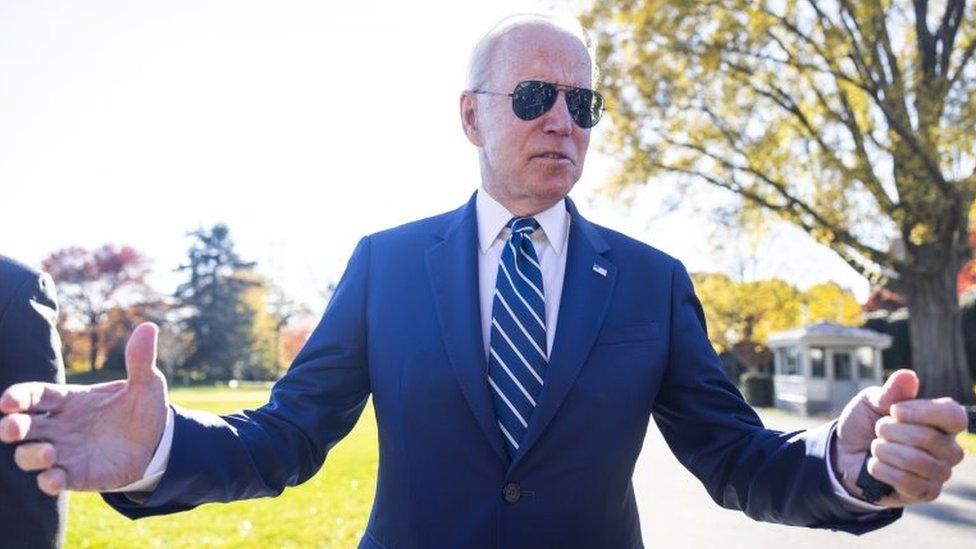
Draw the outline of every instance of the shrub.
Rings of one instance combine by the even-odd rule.
[[[772,376],[765,374],[750,372],[746,372],[740,378],[740,386],[744,397],[747,403],[755,407],[769,407],[773,405],[774,386]]]

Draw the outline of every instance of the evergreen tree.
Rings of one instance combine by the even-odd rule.
[[[188,234],[194,239],[188,251],[188,264],[178,267],[178,271],[186,273],[188,280],[178,287],[176,296],[185,309],[184,327],[193,337],[193,346],[184,366],[191,378],[209,380],[236,378],[249,369],[253,360],[253,325],[256,314],[245,298],[248,290],[258,283],[252,273],[255,263],[244,261],[236,253],[226,225],[218,223],[208,230],[199,229]]]

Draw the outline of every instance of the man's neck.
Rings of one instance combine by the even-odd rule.
[[[520,217],[529,217],[534,216],[548,209],[558,202],[561,198],[542,200],[543,199],[528,198],[521,200],[509,198],[491,189],[488,185],[482,184],[481,189],[485,192],[514,215]]]

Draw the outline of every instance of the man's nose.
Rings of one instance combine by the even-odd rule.
[[[545,118],[543,130],[548,133],[556,133],[562,135],[567,135],[571,134],[574,128],[574,123],[568,109],[568,104],[563,90],[559,90],[557,96],[555,103],[551,109],[544,114]]]

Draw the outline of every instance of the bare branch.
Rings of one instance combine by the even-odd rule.
[[[855,249],[881,264],[891,260],[886,253],[865,244],[857,239],[848,229],[836,226],[829,222],[820,212],[802,200],[790,193],[785,183],[777,181],[762,171],[750,166],[737,164],[721,156],[711,152],[701,145],[674,140],[657,132],[658,137],[664,142],[674,146],[692,150],[717,162],[730,171],[746,173],[759,179],[765,183],[787,203],[771,208],[780,211],[791,211],[809,216],[814,222],[809,228],[821,228],[831,233],[835,239]]]
[[[939,61],[939,74],[943,77],[948,76],[950,59],[953,49],[957,32],[963,18],[965,6],[965,0],[947,0],[947,4],[942,21],[936,35],[942,44],[941,53]]]
[[[949,82],[947,87],[947,91],[950,90],[963,73],[967,65],[976,53],[976,36],[974,36],[963,50],[959,65],[957,67],[955,73],[948,78]]]
[[[816,230],[817,226],[797,217],[789,204],[778,204],[770,201],[764,197],[738,184],[734,178],[730,181],[725,181],[701,171],[655,162],[653,166],[662,170],[698,178],[713,185],[730,191],[740,195],[757,205],[782,215],[801,227],[806,233],[811,234]],[[878,252],[880,261],[873,259],[874,265],[858,258],[850,251],[856,247],[838,239],[827,243],[828,246],[840,255],[842,259],[858,272],[873,282],[877,283],[881,274],[881,266],[887,262],[896,263],[901,263],[885,252]]]

